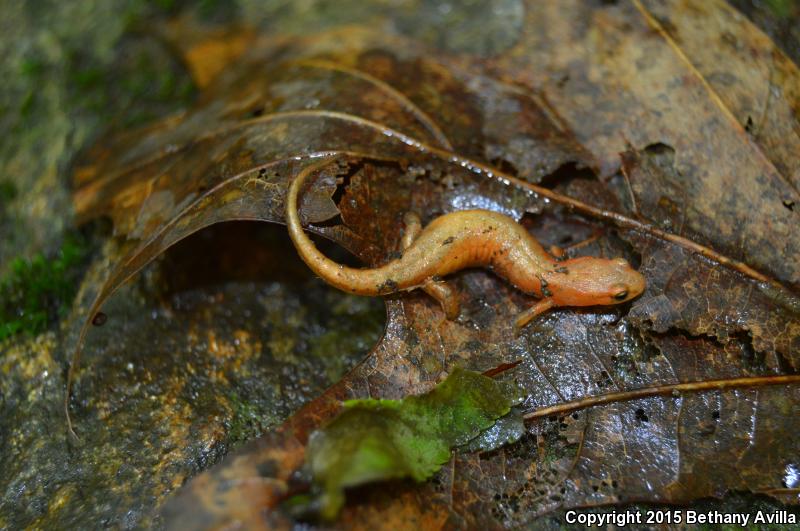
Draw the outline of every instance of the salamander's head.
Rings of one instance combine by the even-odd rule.
[[[547,288],[552,294],[553,302],[559,306],[586,306],[619,304],[637,297],[645,289],[645,280],[641,273],[632,268],[624,258],[609,259],[590,257],[579,257],[555,264],[554,270],[546,275]]]

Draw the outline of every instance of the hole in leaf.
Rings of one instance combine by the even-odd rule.
[[[564,186],[577,179],[592,180],[596,178],[595,174],[588,168],[579,168],[576,162],[568,162],[560,166],[553,172],[543,177],[539,183],[542,186],[549,189],[553,189],[559,185]]]
[[[674,166],[675,154],[675,149],[668,145],[660,142],[648,145],[644,149],[645,153],[657,167],[663,170],[672,170]]]
[[[339,178],[341,182],[336,181],[338,183],[332,197],[333,202],[338,206],[340,205],[343,197],[347,189],[350,185],[353,175],[361,168],[357,167],[353,167],[348,172],[343,174]]]
[[[491,161],[492,165],[501,171],[507,174],[514,176],[518,176],[518,171],[516,167],[509,161],[503,158],[496,158]]]

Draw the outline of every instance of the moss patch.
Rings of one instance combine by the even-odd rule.
[[[2,209],[6,204],[14,199],[17,195],[17,191],[16,187],[12,182],[6,181],[0,181],[0,209]]]
[[[67,54],[68,74],[67,85],[71,108],[85,111],[106,118],[111,122],[118,120],[117,127],[124,128],[138,125],[170,113],[189,104],[195,95],[195,87],[188,74],[176,58],[169,55],[158,42],[134,34],[124,37],[119,44],[120,52],[112,62],[87,54],[80,48],[71,48]]]
[[[10,270],[0,282],[0,341],[21,331],[33,335],[43,332],[46,328],[56,322],[73,299],[83,263],[88,253],[88,246],[83,238],[76,236],[68,236],[54,257],[48,258],[41,254],[37,254],[31,259],[16,258],[12,261]]]

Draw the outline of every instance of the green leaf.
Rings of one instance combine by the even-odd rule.
[[[344,489],[372,481],[409,477],[421,482],[433,475],[450,457],[451,448],[464,445],[495,424],[496,420],[509,412],[512,406],[521,401],[520,391],[512,384],[500,382],[478,373],[456,368],[445,380],[429,393],[400,400],[378,400],[372,399],[352,400],[344,403],[344,411],[325,427],[311,435],[307,449],[306,459],[313,478],[314,490],[318,495],[314,503],[324,519],[334,519],[344,502]]]
[[[519,440],[525,433],[525,422],[520,408],[514,408],[511,412],[500,418],[489,428],[484,431],[458,450],[468,452],[489,452],[506,445],[511,444]]]

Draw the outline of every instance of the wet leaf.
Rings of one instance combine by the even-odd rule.
[[[768,39],[721,0],[701,5],[635,0],[600,9],[577,0],[572,7],[557,4],[528,10],[524,34],[514,48],[495,60],[495,71],[533,89],[542,90],[584,146],[595,156],[602,175],[611,176],[620,168],[620,154],[631,147],[640,152],[653,145],[664,145],[675,152],[675,172],[680,188],[677,194],[665,190],[664,199],[678,204],[681,222],[670,228],[670,232],[712,242],[715,250],[745,262],[796,288],[800,279],[800,242],[791,236],[798,224],[797,213],[783,207],[783,201],[797,201],[797,159],[791,146],[797,142],[798,69]],[[746,128],[748,115],[759,130],[768,129],[771,133],[754,135]],[[643,198],[649,203],[659,201],[661,186],[648,189],[655,199]],[[647,208],[639,213],[655,222],[661,222]],[[763,110],[756,119],[747,107]],[[634,188],[637,201],[632,210],[643,202]],[[772,135],[783,135],[778,143]]]
[[[443,50],[394,33],[353,26],[305,37],[260,37],[229,71],[211,82],[193,111],[96,147],[76,176],[75,206],[82,220],[108,215],[125,244],[87,310],[87,323],[120,285],[175,242],[211,224],[242,218],[282,223],[286,185],[301,171],[313,174],[300,209],[309,229],[352,251],[366,266],[383,263],[398,252],[404,212],[415,210],[426,222],[455,209],[485,208],[506,213],[523,223],[544,245],[574,246],[569,255],[624,256],[647,276],[647,291],[632,304],[608,308],[562,309],[546,314],[516,336],[511,323],[535,301],[485,270],[465,271],[448,278],[460,297],[462,316],[450,322],[423,292],[387,296],[387,329],[368,357],[336,385],[282,424],[189,483],[164,510],[166,524],[183,528],[233,525],[288,528],[293,522],[278,506],[303,462],[309,434],[333,418],[343,400],[362,398],[396,399],[429,391],[442,374],[457,366],[476,370],[522,359],[515,372],[527,394],[523,407],[528,413],[608,393],[686,382],[793,375],[800,366],[800,279],[796,171],[798,69],[722,1],[702,4],[634,2],[525,4],[525,18],[514,38],[488,56],[450,46]],[[685,503],[734,491],[762,493],[787,503],[798,503],[796,418],[800,412],[800,386],[776,379],[779,384],[650,395],[527,421],[522,440],[493,452],[458,455],[427,484],[364,492],[341,513],[341,525],[366,528],[439,527],[519,526],[559,509],[633,502]],[[76,341],[92,340],[86,324]]]
[[[498,418],[508,413],[512,405],[519,401],[519,390],[478,373],[456,368],[445,380],[428,393],[399,400],[360,399],[345,401],[343,412],[321,429],[311,434],[306,453],[306,459],[315,484],[321,491],[318,501],[320,514],[327,519],[334,519],[344,502],[344,488],[379,480],[408,477],[420,482],[428,479],[449,459],[452,448],[465,444],[493,425]]]

